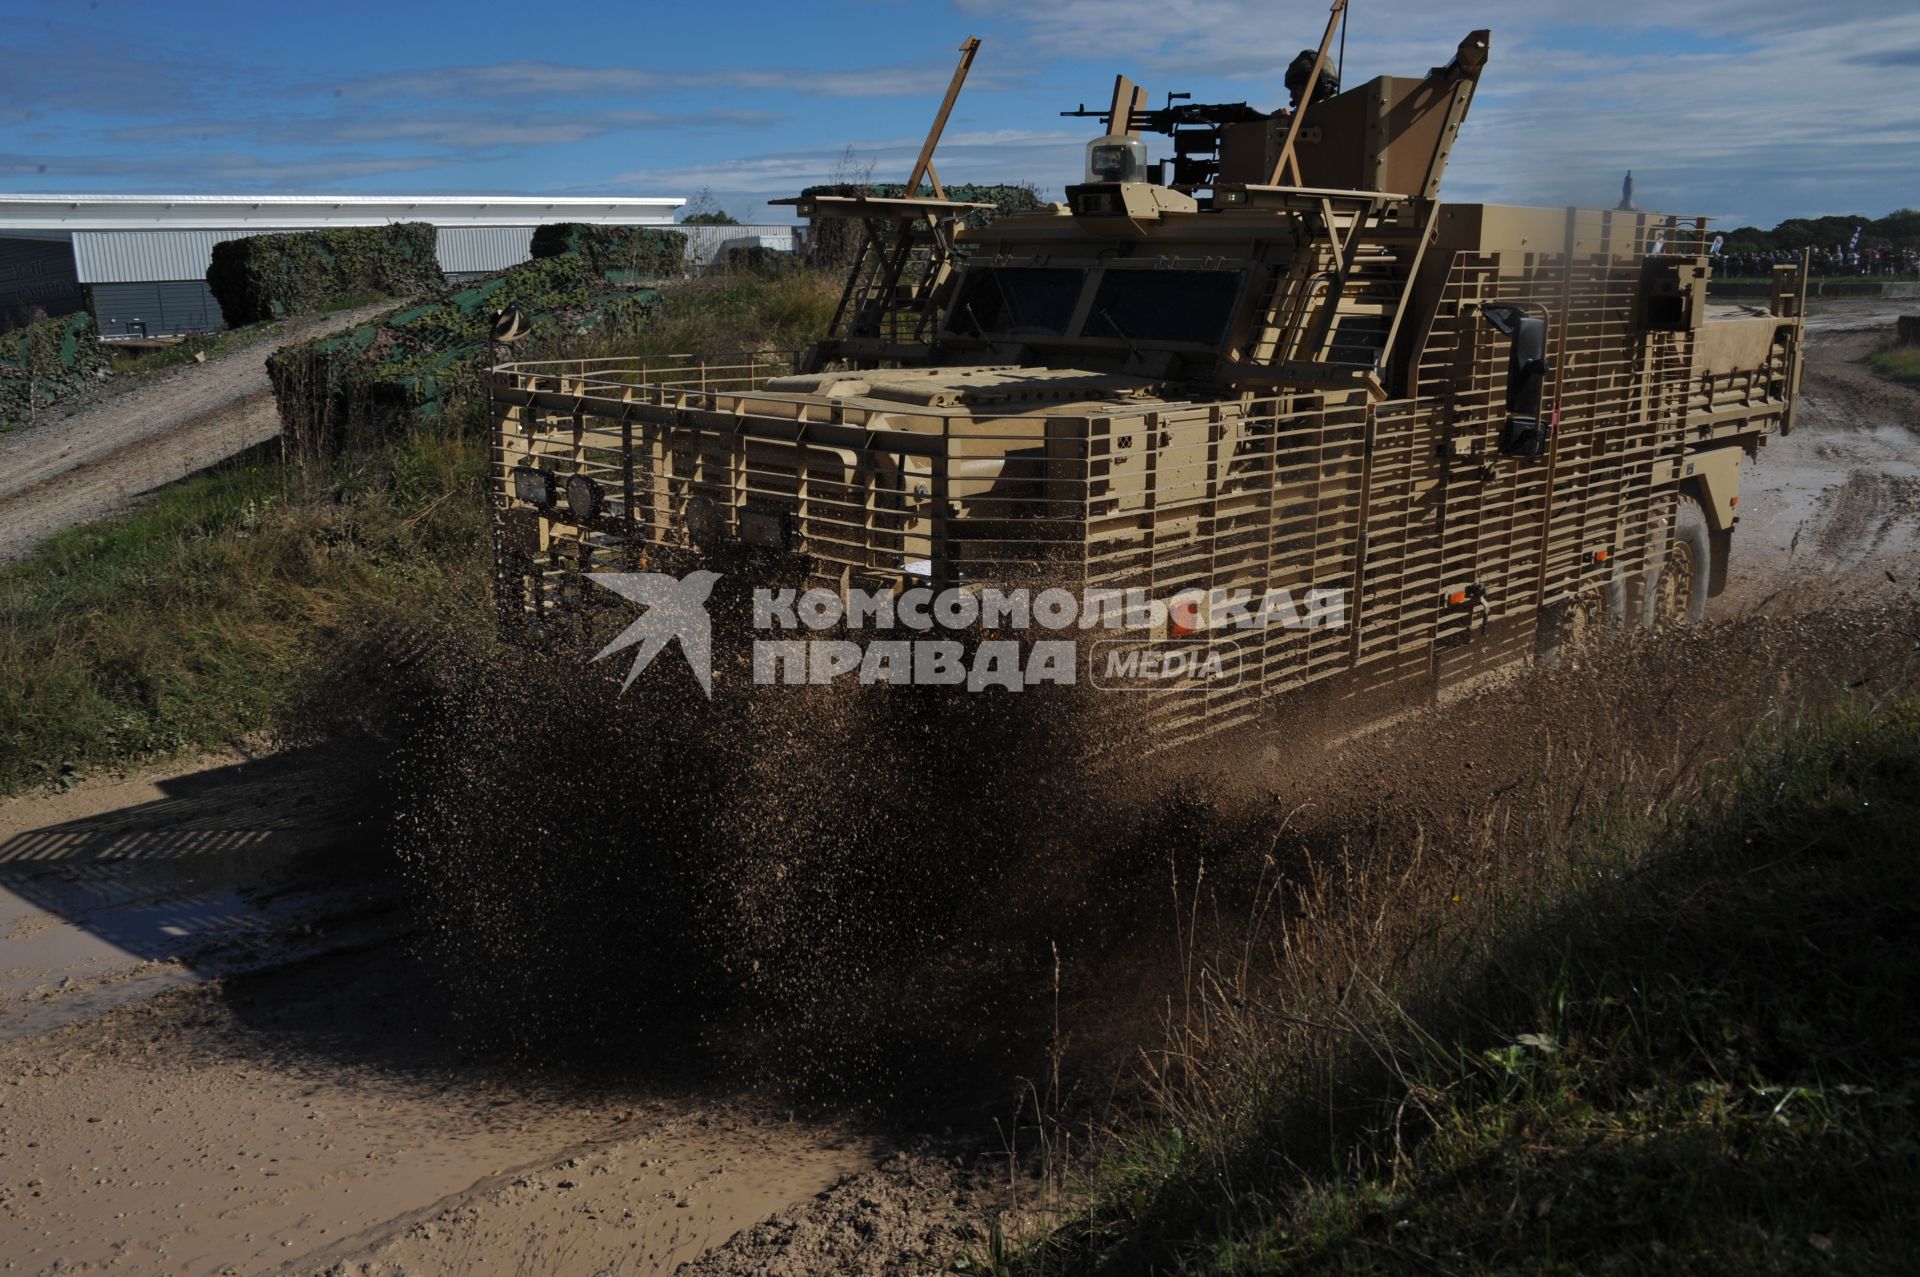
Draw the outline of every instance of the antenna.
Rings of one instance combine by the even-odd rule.
[[[980,44],[979,39],[969,36],[959,50],[961,56],[945,96],[912,171],[905,192],[909,199],[916,198],[923,178],[930,179],[936,198],[945,198],[945,193],[937,172],[932,165],[933,156],[951,111],[961,91]]]
[[[1339,52],[1336,68],[1336,79],[1342,85],[1346,84],[1344,73],[1344,59],[1347,28],[1348,10],[1343,10],[1341,16]]]
[[[1348,0],[1333,0],[1326,29],[1305,82],[1297,107],[1293,110],[1282,147],[1268,184],[1281,186],[1290,168],[1296,185],[1301,181],[1299,165],[1295,152],[1295,146],[1303,119],[1310,105],[1338,25],[1343,29]]]

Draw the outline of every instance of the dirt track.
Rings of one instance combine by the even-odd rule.
[[[132,498],[207,467],[279,433],[279,423],[263,361],[277,346],[345,328],[392,307],[389,302],[285,325],[282,333],[201,365],[188,365],[158,380],[62,418],[0,436],[0,562],[20,557],[61,529],[122,509]]]
[[[1715,605],[1720,614],[1760,605],[1784,589],[1794,592],[1809,582],[1867,590],[1886,583],[1889,573],[1904,584],[1915,584],[1912,564],[1920,543],[1920,391],[1886,381],[1860,362],[1891,325],[1891,314],[1881,310],[1851,311],[1837,307],[1810,320],[1807,363],[1796,430],[1770,441],[1754,461],[1743,464],[1741,515],[1728,591]],[[1869,320],[1881,320],[1880,327],[1855,327]]]
[[[73,795],[0,803],[0,975],[0,1102],[0,1253],[12,1270],[198,1273],[651,1273],[733,1274],[903,1270],[904,1254],[949,1252],[1002,1198],[947,1151],[896,1156],[900,1135],[787,1113],[719,1086],[671,1045],[608,1076],[473,1061],[376,924],[379,901],[338,895],[357,888],[348,853],[352,798],[325,784],[325,758],[279,773],[258,762],[182,769]],[[1903,589],[1920,545],[1920,394],[1876,379],[1855,361],[1875,336],[1847,329],[1863,312],[1833,311],[1814,324],[1800,425],[1746,469],[1734,588],[1715,605],[1721,617],[1786,614],[1801,591],[1854,600]],[[1400,771],[1387,761],[1344,782],[1376,794],[1445,781],[1444,794],[1495,784],[1503,750],[1560,711],[1545,694],[1474,706],[1410,726]],[[1706,695],[1660,710],[1677,743],[1705,712]],[[1818,627],[1789,621],[1795,652],[1818,651]],[[1714,654],[1682,643],[1673,674],[1706,663]],[[1608,705],[1583,703],[1579,712],[1604,720]]]

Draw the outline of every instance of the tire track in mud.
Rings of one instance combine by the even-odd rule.
[[[396,305],[384,302],[327,316],[289,323],[281,333],[200,365],[188,365],[149,384],[107,398],[68,416],[0,435],[0,563],[23,556],[42,541],[69,526],[113,513],[141,494],[191,474],[277,435],[280,428],[264,361],[279,346],[351,327]]]

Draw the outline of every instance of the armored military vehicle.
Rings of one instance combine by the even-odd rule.
[[[1124,76],[1100,118],[1080,179],[1045,211],[982,220],[980,207],[944,198],[934,150],[976,46],[970,41],[903,195],[818,195],[793,201],[802,217],[851,225],[861,242],[828,337],[789,365],[771,359],[512,363],[492,371],[499,596],[504,614],[560,626],[622,601],[589,580],[595,572],[715,570],[846,593],[1038,580],[1185,602],[1127,633],[1140,644],[1232,642],[1238,675],[1176,697],[1165,730],[1199,734],[1257,717],[1271,697],[1313,684],[1428,693],[1489,670],[1560,651],[1586,627],[1694,621],[1727,580],[1743,464],[1791,421],[1799,373],[1805,266],[1776,269],[1770,307],[1716,310],[1706,296],[1713,261],[1708,221],[1631,209],[1550,209],[1443,201],[1442,180],[1489,55],[1489,33],[1473,31],[1439,68],[1340,88],[1329,55],[1341,4],[1320,43],[1289,68],[1290,105],[1271,111],[1171,97],[1158,109]],[[1332,624],[1229,626],[1276,587],[1341,599]]]

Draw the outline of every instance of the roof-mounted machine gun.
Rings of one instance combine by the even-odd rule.
[[[1100,118],[1110,137],[1130,132],[1163,134],[1172,140],[1173,152],[1171,158],[1146,165],[1146,180],[1189,192],[1212,187],[1220,176],[1224,136],[1234,126],[1264,125],[1277,118],[1284,125],[1292,110],[1297,110],[1309,79],[1317,78],[1312,104],[1331,98],[1339,93],[1338,71],[1316,64],[1316,50],[1303,50],[1287,70],[1285,83],[1290,96],[1290,108],[1275,112],[1262,111],[1244,102],[1208,104],[1191,102],[1191,93],[1168,93],[1165,106],[1151,110],[1145,105],[1146,93],[1123,76],[1117,79],[1114,104],[1105,110],[1091,110],[1083,103],[1073,110],[1059,113],[1066,118]],[[1113,120],[1124,112],[1123,124],[1116,130]]]
[[[1286,69],[1290,106],[1266,112],[1245,103],[1194,104],[1187,93],[1169,93],[1163,107],[1149,108],[1146,91],[1124,76],[1117,77],[1112,105],[1100,111],[1083,104],[1061,116],[1100,119],[1106,127],[1105,154],[1091,152],[1087,181],[1141,180],[1191,193],[1226,186],[1294,185],[1314,188],[1398,193],[1401,198],[1432,199],[1436,194],[1454,140],[1487,57],[1489,32],[1476,30],[1463,40],[1453,60],[1421,77],[1378,77],[1343,94],[1339,73],[1324,56],[1346,4],[1337,0],[1320,50],[1304,49]],[[1143,132],[1170,137],[1173,154],[1162,161],[1147,162]],[[1119,154],[1121,148],[1139,156],[1137,174]]]

